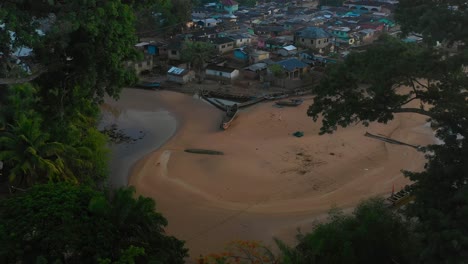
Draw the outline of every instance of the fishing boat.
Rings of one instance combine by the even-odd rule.
[[[276,102],[276,105],[281,106],[289,106],[293,107],[298,106],[301,104],[302,104],[303,100],[299,99],[292,99],[288,100],[280,101]]]
[[[161,85],[160,82],[141,82],[136,85],[136,86],[141,88],[150,89],[155,89],[160,88]]]
[[[203,149],[185,149],[185,152],[190,153],[197,154],[214,155],[224,155],[224,153],[220,151],[211,150]]]
[[[225,116],[224,116],[220,126],[223,130],[227,130],[231,124],[233,120],[237,117],[238,111],[238,106],[239,105],[235,104],[231,106],[228,106],[226,112]]]
[[[290,95],[286,93],[279,93],[275,94],[266,95],[263,97],[267,100],[276,100],[286,98]]]

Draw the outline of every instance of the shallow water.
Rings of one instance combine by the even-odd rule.
[[[101,129],[114,125],[117,130],[121,132],[126,136],[130,137],[129,141],[118,143],[109,143],[110,153],[110,161],[109,166],[110,170],[109,183],[110,187],[115,188],[127,186],[131,170],[134,164],[143,157],[163,145],[175,132],[177,127],[177,123],[175,118],[170,112],[162,110],[158,111],[144,111],[137,109],[120,109],[116,107],[107,107],[102,109],[102,116],[101,121],[98,127]]]

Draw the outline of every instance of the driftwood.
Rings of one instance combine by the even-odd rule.
[[[414,145],[406,143],[392,139],[387,137],[376,135],[374,135],[370,133],[366,132],[365,135],[367,137],[368,137],[376,139],[392,144],[408,146],[412,147],[418,150],[420,150],[421,147],[417,145]]]

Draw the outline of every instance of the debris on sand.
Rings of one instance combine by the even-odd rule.
[[[298,137],[303,137],[304,136],[304,132],[300,131],[295,131],[297,132],[293,133],[293,136],[297,137],[300,138]]]

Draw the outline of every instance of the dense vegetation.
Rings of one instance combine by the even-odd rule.
[[[155,211],[155,204],[153,200],[141,197],[135,198],[134,189],[107,190],[106,183],[108,175],[107,138],[96,129],[99,111],[98,105],[106,95],[118,99],[121,87],[136,80],[135,74],[124,66],[125,62],[139,57],[133,46],[137,42],[135,13],[155,5],[157,1],[87,0],[63,1],[19,1],[13,0],[0,2],[0,107],[0,159],[4,163],[0,185],[9,185],[10,196],[0,200],[0,263],[183,263],[187,253],[183,242],[165,234],[163,228],[167,223],[163,216]],[[33,50],[29,57],[18,60],[14,54],[23,49]]]
[[[152,199],[140,197],[134,199],[134,189],[121,189],[105,194],[84,186],[60,183],[54,184],[36,185],[26,192],[0,201],[0,246],[0,263],[7,263],[63,263],[108,263],[130,257],[141,263],[184,263],[183,259],[186,253],[182,242],[172,237],[165,235],[163,229],[167,222],[163,216],[155,211],[155,204]]]
[[[395,114],[408,113],[417,113],[425,116],[437,127],[436,135],[444,144],[427,146],[424,150],[427,158],[425,170],[419,173],[409,172],[404,173],[415,182],[415,200],[405,213],[409,217],[418,220],[413,232],[420,240],[421,246],[418,261],[425,263],[461,263],[468,258],[468,227],[465,222],[468,217],[468,127],[468,77],[465,69],[468,64],[468,32],[463,26],[467,24],[468,14],[467,2],[459,1],[423,1],[401,0],[396,15],[402,27],[403,33],[417,32],[422,34],[425,42],[421,44],[407,44],[391,37],[383,37],[372,47],[365,52],[350,55],[344,63],[329,68],[327,77],[316,90],[317,96],[307,113],[316,120],[323,115],[322,133],[331,133],[340,126],[344,127],[356,122],[361,122],[366,125],[370,122],[378,122],[385,123],[393,119]],[[406,104],[413,101],[419,102],[417,107],[411,107]]]

